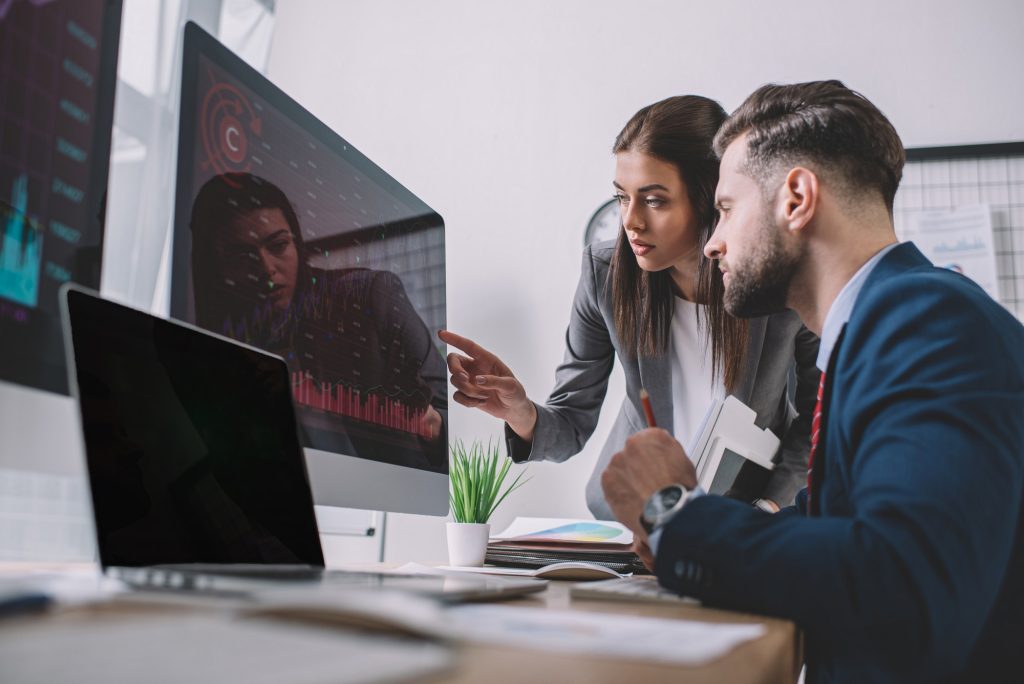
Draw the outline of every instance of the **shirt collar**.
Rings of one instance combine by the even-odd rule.
[[[900,243],[896,242],[883,248],[868,260],[845,285],[834,300],[827,314],[823,325],[816,365],[822,372],[826,370],[831,354],[842,328],[849,320],[856,300],[869,275],[881,259]]]

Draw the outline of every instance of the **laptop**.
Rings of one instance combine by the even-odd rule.
[[[406,576],[326,570],[292,400],[289,371],[282,358],[181,322],[163,319],[101,298],[87,290],[68,284],[61,296],[70,386],[79,407],[100,563],[104,570],[137,587],[229,591],[270,582],[319,583],[342,586],[405,590],[449,601],[494,600],[544,590],[544,581],[483,576]]]

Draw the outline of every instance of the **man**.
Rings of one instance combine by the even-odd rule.
[[[905,159],[902,144],[890,122],[869,101],[836,81],[759,88],[726,122],[715,140],[722,167],[716,197],[721,220],[704,251],[724,272],[726,308],[736,316],[759,316],[790,306],[822,340],[817,364],[824,374],[814,421],[809,486],[798,495],[797,504],[775,515],[697,490],[693,465],[669,434],[655,429],[636,434],[613,460],[602,478],[606,497],[617,518],[635,530],[639,547],[665,586],[713,605],[790,618],[805,630],[809,682],[1020,681],[1018,655],[1024,644],[1024,330],[1019,322],[965,277],[932,266],[913,245],[896,243],[891,210]]]

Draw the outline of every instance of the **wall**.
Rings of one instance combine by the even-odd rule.
[[[979,2],[866,0],[856,3],[794,1],[785,5],[730,0],[712,3],[518,0],[514,3],[444,0],[425,2],[351,2],[280,0],[268,72],[274,81],[431,204],[446,218],[448,234],[448,326],[495,350],[514,369],[533,397],[542,400],[551,388],[578,273],[582,230],[592,211],[610,195],[613,161],[609,149],[615,135],[635,109],[666,96],[691,92],[712,96],[730,110],[762,82],[839,78],[868,96],[888,114],[909,146],[1024,139],[1024,89],[1012,87],[1024,62],[1024,41],[1019,40],[1024,4],[1010,0]],[[586,516],[583,487],[619,399],[607,405],[597,434],[581,455],[564,465],[531,465],[532,480],[504,506],[494,522],[500,527],[516,514]],[[391,560],[445,558],[441,520],[411,516],[389,516],[387,555]],[[454,435],[469,439],[500,434],[498,423],[482,414],[454,407],[451,416]],[[621,379],[616,372],[611,394],[621,397]]]

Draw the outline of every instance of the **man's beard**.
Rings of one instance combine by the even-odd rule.
[[[777,229],[767,215],[762,218],[758,231],[761,238],[740,270],[733,264],[730,271],[730,282],[724,293],[724,304],[728,313],[738,318],[752,318],[781,312],[787,309],[786,303],[790,285],[800,261],[800,254],[788,252]]]

